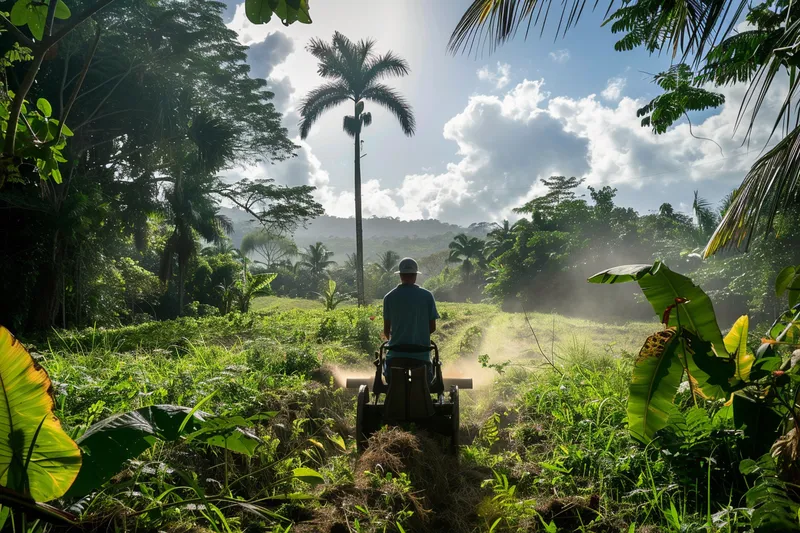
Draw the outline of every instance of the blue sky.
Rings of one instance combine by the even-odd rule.
[[[242,5],[229,10],[231,28],[238,31],[241,43],[249,45],[254,75],[267,77],[291,134],[296,136],[297,104],[306,92],[320,83],[313,58],[303,49],[311,37],[330,38],[336,29],[352,39],[376,38],[378,52],[392,50],[410,62],[411,75],[389,81],[413,104],[418,128],[415,137],[405,138],[394,118],[367,103],[375,121],[365,132],[363,171],[365,215],[435,218],[460,224],[504,218],[513,208],[543,191],[537,180],[555,173],[585,176],[587,185],[618,187],[618,203],[647,213],[666,201],[686,211],[694,189],[715,202],[739,183],[768,136],[767,125],[756,129],[749,150],[741,147],[741,137],[733,138],[733,124],[745,87],[724,89],[728,102],[717,112],[693,118],[695,135],[712,138],[722,147],[692,138],[685,123],[658,138],[638,125],[635,110],[658,93],[647,74],[667,69],[671,58],[646,55],[645,51],[614,52],[615,35],[601,26],[603,12],[588,13],[565,37],[554,40],[555,25],[540,38],[537,29],[526,41],[520,36],[491,53],[448,55],[446,42],[470,0],[423,1],[357,0],[327,2],[311,1],[313,24],[284,27],[277,21],[254,27],[245,20]],[[295,160],[274,165],[249,166],[232,170],[232,176],[271,177],[285,184],[311,184],[318,187],[318,197],[331,215],[352,215],[352,140],[341,131],[342,116],[352,111],[343,106],[328,113],[313,130]]]

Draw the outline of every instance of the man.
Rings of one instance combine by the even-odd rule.
[[[431,292],[416,285],[418,266],[415,260],[407,257],[400,261],[399,268],[395,273],[400,275],[401,283],[385,296],[383,302],[384,334],[389,342],[383,371],[388,383],[390,364],[392,360],[408,368],[427,366],[429,379],[433,379],[433,369],[430,358],[430,334],[436,330],[436,321],[439,317],[434,298]]]

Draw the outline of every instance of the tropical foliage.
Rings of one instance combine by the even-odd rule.
[[[747,248],[756,232],[775,234],[780,212],[794,206],[800,158],[796,145],[800,137],[800,119],[791,116],[791,100],[798,83],[791,52],[800,40],[800,31],[791,3],[770,0],[759,4],[749,4],[740,0],[715,0],[693,5],[644,2],[612,2],[607,8],[604,24],[621,37],[614,46],[617,51],[626,51],[642,47],[650,53],[666,52],[680,61],[667,71],[655,75],[654,80],[665,92],[637,111],[643,126],[652,128],[656,134],[663,133],[678,120],[689,119],[689,113],[719,106],[724,102],[724,97],[707,89],[737,83],[749,84],[736,125],[745,129],[745,142],[749,137],[767,94],[776,89],[785,74],[789,75],[789,89],[776,116],[766,118],[773,126],[772,136],[779,136],[777,144],[759,158],[736,191],[703,253],[706,257],[730,247]],[[450,39],[450,51],[471,50],[487,44],[493,48],[513,37],[524,27],[526,37],[531,27],[540,26],[542,34],[548,21],[558,20],[556,35],[563,35],[577,24],[587,5],[586,0],[563,1],[559,17],[548,17],[553,3],[549,0],[474,0],[458,23]],[[743,16],[748,26],[740,31],[737,26]]]
[[[245,49],[222,23],[222,5],[216,2],[147,4],[103,1],[73,5],[53,3],[51,13],[68,16],[53,35],[31,45],[47,5],[16,1],[13,20],[2,18],[4,47],[2,92],[15,95],[11,100],[0,97],[2,127],[19,132],[15,141],[7,134],[1,200],[2,226],[18,228],[0,243],[1,290],[0,321],[17,330],[138,320],[141,316],[164,318],[182,313],[194,301],[213,298],[209,295],[191,294],[195,268],[203,264],[197,253],[200,239],[219,241],[231,227],[219,209],[223,201],[242,210],[270,232],[286,231],[323,212],[308,186],[284,187],[267,180],[226,182],[217,173],[235,163],[284,160],[293,156],[296,147],[288,138],[265,81],[250,76]],[[162,277],[163,286],[156,298],[151,290],[121,294],[116,288],[118,281],[140,268]],[[35,131],[16,127],[16,105]],[[268,4],[280,10],[286,3]]]

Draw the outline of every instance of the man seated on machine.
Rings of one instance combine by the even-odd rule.
[[[436,321],[439,317],[433,293],[415,284],[418,272],[417,262],[411,258],[403,258],[399,264],[399,270],[394,273],[400,275],[401,283],[385,296],[383,302],[384,336],[389,341],[383,371],[384,376],[388,384],[391,365],[408,368],[427,367],[429,382],[433,380],[433,368],[430,356],[430,335],[436,330]]]

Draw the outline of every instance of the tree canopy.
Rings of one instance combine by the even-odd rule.
[[[57,321],[82,323],[90,318],[99,278],[117,271],[111,258],[126,254],[160,274],[165,282],[174,274],[181,293],[187,278],[181,274],[196,255],[198,238],[213,241],[231,228],[218,211],[222,201],[237,205],[267,229],[289,229],[322,213],[322,207],[311,197],[312,187],[285,187],[268,180],[227,182],[218,173],[234,164],[281,161],[295,156],[296,146],[289,139],[265,80],[251,76],[245,48],[222,21],[222,3],[204,0],[190,4],[172,0],[152,4],[143,0],[118,0],[66,35],[42,64],[29,96],[48,102],[40,107],[62,117],[69,108],[69,142],[62,142],[59,179],[40,179],[41,168],[23,164],[0,191],[0,215],[5,237],[0,244],[0,266],[6,274],[0,283],[6,297],[0,307],[0,321],[18,326],[42,327]],[[5,54],[9,76],[2,89],[15,90],[30,66],[13,48]],[[73,13],[92,9],[93,3],[79,1],[70,5]],[[182,313],[181,295],[175,294],[174,312]]]
[[[642,47],[650,53],[669,54],[675,62],[668,71],[656,74],[653,81],[665,92],[637,111],[643,126],[652,128],[655,134],[663,133],[678,120],[687,119],[691,129],[690,113],[720,106],[725,101],[723,96],[708,89],[738,83],[748,84],[735,127],[745,129],[744,142],[748,140],[768,94],[787,78],[790,85],[776,116],[768,118],[774,125],[770,139],[777,135],[780,140],[756,161],[737,190],[703,252],[705,257],[728,248],[746,249],[755,233],[775,233],[778,211],[791,209],[796,203],[796,191],[800,177],[800,115],[792,112],[794,97],[800,83],[795,71],[794,51],[800,39],[799,15],[791,2],[772,0],[752,5],[740,0],[710,0],[696,3],[630,2],[611,2],[607,9],[604,25],[621,36],[615,45],[615,50],[624,51]],[[590,5],[584,0],[562,2],[560,11],[551,0],[473,0],[450,36],[449,51],[476,51],[484,46],[495,47],[514,37],[524,27],[526,38],[532,28],[556,24],[556,35],[561,36],[574,27]],[[739,22],[746,22],[746,27],[738,28]]]

